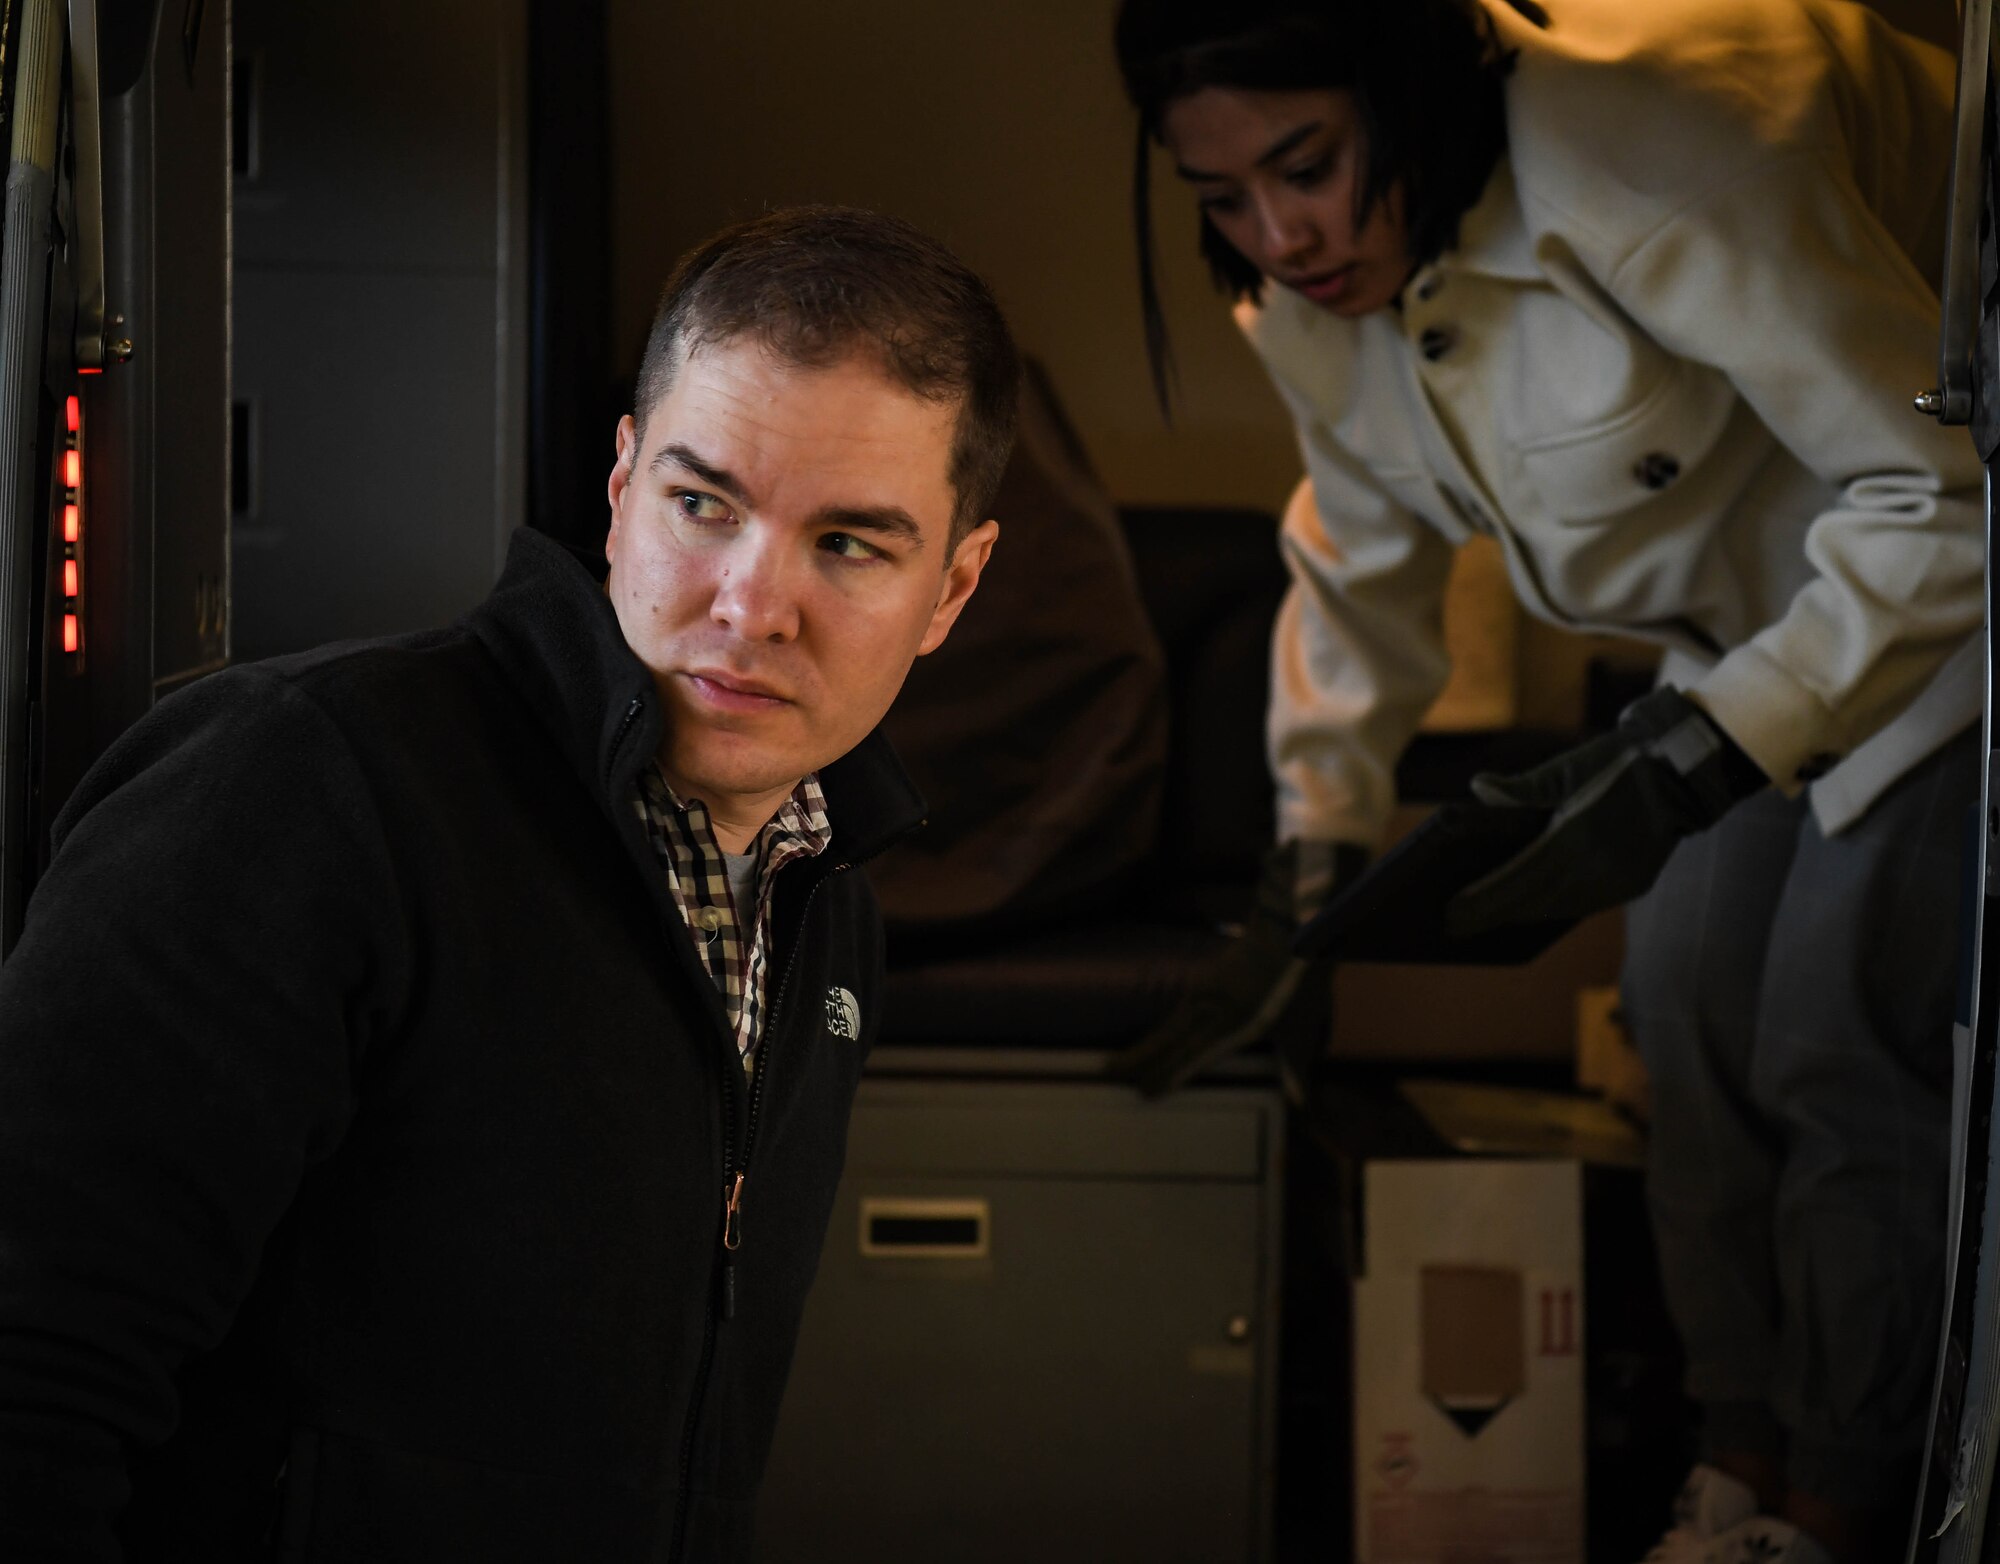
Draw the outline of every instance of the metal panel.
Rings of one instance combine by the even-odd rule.
[[[228,532],[228,6],[169,7],[141,5],[110,9],[98,19],[108,50],[101,101],[104,335],[113,340],[102,369],[59,388],[82,396],[82,657],[58,656],[61,599],[51,594],[43,626],[52,650],[44,681],[44,761],[40,821],[44,829],[90,761],[151,705],[158,694],[227,660]],[[51,570],[59,568],[60,548],[51,515]]]
[[[47,844],[47,825],[90,760],[151,704],[157,689],[221,664],[227,654],[228,6],[125,7],[115,14],[118,68],[100,81],[94,69],[94,6],[75,0],[79,48],[69,72],[75,91],[63,164],[75,180],[56,194],[69,247],[52,270],[46,253],[33,265],[35,287],[2,287],[9,309],[25,309],[51,346],[11,361],[41,376],[42,411],[0,413],[9,430],[47,430],[70,393],[81,398],[80,650],[62,651],[63,595],[50,586],[27,633],[42,639],[33,761],[14,751],[0,756],[10,797],[28,787],[33,802],[26,832],[4,852],[9,902]],[[58,528],[61,496],[44,481],[27,510],[10,518],[9,537],[44,558],[43,575],[60,582],[65,546]],[[15,181],[9,200],[31,196],[27,182]],[[50,280],[45,320],[39,283]],[[34,223],[17,227],[24,243]]]
[[[758,1508],[758,1556],[769,1559],[947,1558],[966,1564],[1032,1559],[1083,1564],[1219,1564],[1267,1556],[1276,1328],[1279,1107],[1273,1094],[1230,1091],[1186,1094],[1170,1112],[1103,1086],[866,1081],[862,1089],[842,1182]],[[872,1244],[862,1211],[979,1212],[979,1243],[912,1256]]]
[[[158,411],[167,416],[155,429],[151,471],[157,517],[152,554],[152,680],[157,691],[224,664],[229,656],[226,609],[229,556],[230,198],[228,112],[230,32],[227,7],[217,7],[189,33],[196,13],[164,6],[149,85],[155,273],[144,343]]]
[[[508,88],[501,62],[513,31],[526,26],[518,5],[473,0],[353,0],[339,6],[236,0],[235,33],[255,171],[238,186],[237,249],[239,264],[255,267],[386,269],[492,273],[503,193],[494,155]]]
[[[479,601],[493,580],[492,525],[497,500],[492,459],[494,380],[491,358],[466,348],[489,340],[493,327],[493,284],[474,276],[241,270],[236,281],[236,395],[250,407],[248,460],[254,477],[252,509],[236,519],[237,640],[245,656],[303,647],[338,638],[388,633],[444,622]]]
[[[234,592],[238,656],[251,657],[438,624],[474,604],[491,585],[525,505],[526,219],[525,72],[526,0],[302,7],[235,0],[243,136],[237,139],[235,364],[249,447],[239,457],[251,504],[237,516]]]
[[[1257,1189],[1246,1185],[1168,1181],[853,1179],[836,1207],[759,1513],[764,1558],[950,1558],[964,1564],[1021,1560],[1214,1564],[1247,1557],[1255,1487],[1257,1356],[1269,1343],[1232,1339],[1232,1322],[1257,1319]],[[930,1261],[863,1256],[855,1240],[859,1198],[972,1197],[991,1203],[990,1257]]]
[[[848,1166],[871,1173],[933,1172],[1093,1177],[1162,1177],[1254,1180],[1262,1174],[1266,1117],[1254,1107],[1208,1108],[1190,1106],[1185,1096],[1147,1105],[1127,1090],[1079,1087],[1051,1101],[1047,1089],[998,1083],[940,1099],[936,1086],[880,1082],[856,1105]]]

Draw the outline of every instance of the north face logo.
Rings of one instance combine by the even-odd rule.
[[[858,1040],[861,1028],[861,1018],[858,1003],[852,993],[843,987],[830,986],[826,995],[826,1028],[832,1036],[846,1040]]]

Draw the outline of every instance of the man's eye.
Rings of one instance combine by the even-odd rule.
[[[881,557],[879,550],[852,534],[836,532],[823,535],[820,541],[821,548],[837,554],[846,559],[863,560]]]
[[[685,515],[693,519],[704,521],[726,521],[732,519],[728,505],[716,496],[698,491],[676,491],[674,499]]]

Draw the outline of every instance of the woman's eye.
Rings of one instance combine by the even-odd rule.
[[[704,521],[726,521],[731,519],[731,512],[725,502],[713,495],[695,491],[677,491],[674,496],[675,501],[684,514],[693,519]]]
[[[1310,163],[1287,171],[1285,178],[1297,188],[1310,188],[1317,185],[1327,177],[1331,168],[1331,159],[1321,158]]]
[[[1241,208],[1241,196],[1231,195],[1210,195],[1199,197],[1198,204],[1200,210],[1211,215],[1231,215]]]
[[[852,534],[842,533],[830,533],[822,537],[820,547],[847,559],[864,560],[880,557],[880,551]]]

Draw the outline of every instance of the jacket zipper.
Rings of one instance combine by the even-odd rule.
[[[608,750],[610,761],[615,765],[616,757],[632,727],[642,713],[644,703],[642,697],[633,697],[629,702],[619,727]]]
[[[735,1119],[734,1104],[742,1073],[736,1060],[725,1072],[726,1117],[724,1131],[724,1210],[720,1275],[712,1286],[718,1294],[715,1305],[705,1311],[704,1341],[684,1423],[670,1564],[679,1564],[685,1549],[695,1431],[713,1365],[718,1318],[733,1318],[735,1307],[733,1255],[742,1243],[741,1202],[757,1127],[769,1048],[764,1048],[753,1066],[741,1157],[734,1150]],[[813,882],[800,911],[799,939],[795,939],[765,1024],[765,1040],[774,1040],[797,962],[807,919],[823,884],[876,854],[837,863]],[[643,711],[643,698],[633,697],[609,748],[614,757]]]
[[[689,1495],[695,1431],[712,1369],[716,1338],[716,1309],[712,1306],[704,1310],[704,1338],[684,1420],[679,1463],[679,1473],[669,1561],[679,1561],[684,1554],[689,1505]],[[736,1161],[733,1146],[736,1122],[735,1097],[741,1074],[740,1066],[725,1072],[724,1163],[728,1167]],[[609,753],[614,760],[644,708],[643,697],[631,698],[610,746]],[[725,1245],[729,1239],[729,1217],[725,1217]],[[742,1180],[740,1174],[736,1180],[739,1191]]]
[[[741,1202],[760,1115],[767,1062],[771,1049],[761,1048],[750,1075],[750,1094],[741,1156],[733,1165],[725,1158],[722,1276],[720,1306],[722,1320],[732,1319],[735,1311],[734,1256],[742,1242]],[[810,886],[799,915],[799,939],[795,939],[765,1022],[765,1042],[774,1044],[810,911],[821,887],[834,877],[854,867],[851,861],[833,865]]]
[[[762,1046],[751,1072],[750,1095],[740,1156],[734,1146],[735,1096],[742,1073],[739,1062],[725,1067],[727,1106],[724,1142],[723,1220],[719,1275],[713,1287],[716,1302],[706,1313],[703,1347],[684,1425],[671,1561],[681,1561],[685,1546],[695,1431],[712,1369],[718,1319],[731,1320],[735,1311],[734,1255],[742,1241],[741,1203],[762,1100],[762,1092],[770,1046]],[[841,862],[814,881],[799,914],[799,936],[794,941],[772,1005],[765,1018],[763,1044],[774,1043],[809,915],[821,887],[836,875],[853,868],[853,862]]]
[[[695,1435],[713,1365],[718,1317],[722,1312],[717,1296],[718,1290],[728,1299],[729,1310],[733,1313],[733,1279],[727,1257],[734,1218],[729,1191],[726,1187],[723,1244],[725,1253],[720,1275],[711,1275],[711,1304],[704,1311],[704,1333],[702,1347],[684,1421],[672,1548],[669,1561],[682,1560],[685,1546]],[[734,1145],[737,1116],[735,1104],[742,1076],[740,1061],[724,1064],[725,1095],[723,1157],[726,1172],[737,1164]],[[740,1202],[741,1172],[736,1175],[734,1197]]]

